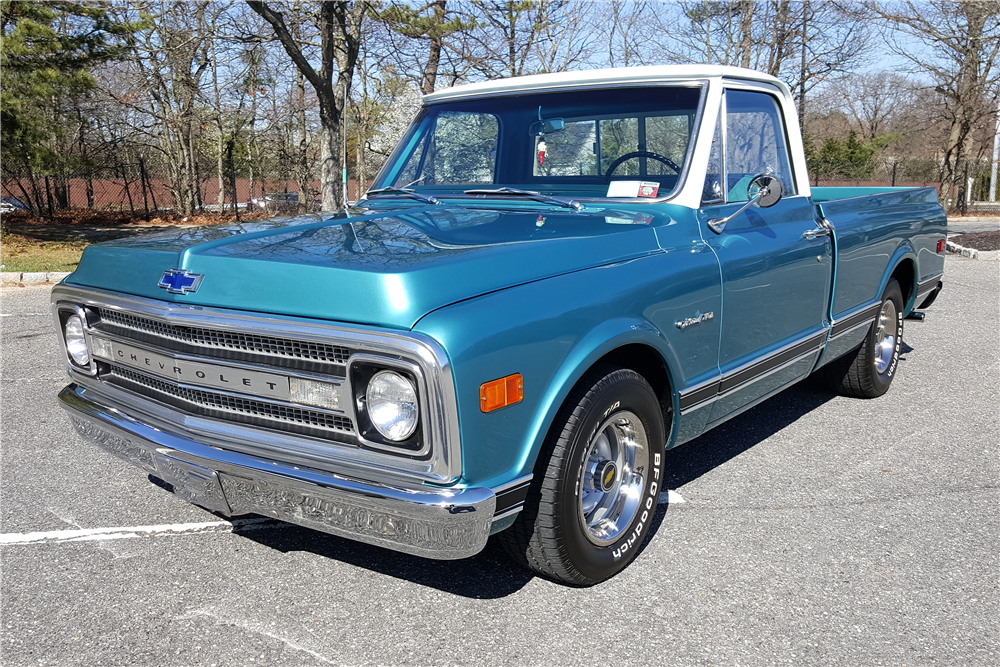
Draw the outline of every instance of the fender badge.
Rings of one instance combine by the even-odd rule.
[[[163,273],[163,274],[157,286],[164,288],[170,293],[177,294],[185,294],[197,291],[204,277],[204,274],[195,274],[183,269],[171,269]]]
[[[714,312],[709,312],[702,314],[700,312],[695,314],[695,316],[675,323],[678,328],[682,330],[690,326],[698,324],[705,321],[712,320],[714,317]]]

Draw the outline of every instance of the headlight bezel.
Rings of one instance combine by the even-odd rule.
[[[422,457],[430,454],[425,432],[426,416],[425,393],[423,389],[423,376],[418,365],[401,360],[389,359],[372,355],[353,355],[349,363],[348,373],[352,395],[352,403],[359,442],[364,446],[403,455]],[[416,394],[417,408],[417,422],[411,434],[406,439],[399,441],[392,440],[383,435],[374,424],[368,412],[367,401],[368,388],[371,381],[377,374],[384,371],[390,371],[398,374],[408,381]]]
[[[92,351],[90,338],[91,332],[90,322],[87,311],[81,305],[71,304],[60,304],[58,308],[58,318],[60,339],[67,362],[74,371],[83,373],[90,376],[96,376],[98,371],[96,360]],[[82,336],[88,359],[86,364],[79,363],[70,351],[66,328],[69,321],[73,316],[78,317],[82,325]]]

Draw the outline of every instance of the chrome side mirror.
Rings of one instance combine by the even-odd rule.
[[[738,210],[723,218],[714,218],[707,221],[708,226],[715,234],[721,234],[727,224],[751,206],[756,206],[762,208],[770,208],[779,202],[783,195],[783,187],[781,181],[775,176],[767,174],[760,174],[752,179],[747,188],[748,201]],[[757,194],[751,195],[755,190]]]

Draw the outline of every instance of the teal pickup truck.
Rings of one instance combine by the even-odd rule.
[[[260,514],[427,558],[456,559],[474,555],[495,532],[515,558],[544,576],[578,586],[602,581],[629,564],[650,530],[660,494],[665,450],[681,444],[818,371],[840,392],[871,399],[886,392],[896,372],[905,318],[921,318],[942,287],[946,219],[933,188],[811,188],[789,88],[773,77],[733,67],[688,66],[604,70],[534,76],[466,85],[430,94],[369,192],[347,210],[194,229],[90,246],[76,271],[52,291],[52,302],[72,381],[59,396],[80,435],[144,470],[178,496],[222,515]]]

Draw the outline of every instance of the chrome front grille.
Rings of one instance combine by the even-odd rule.
[[[349,418],[311,409],[259,400],[242,396],[184,386],[124,367],[112,364],[104,379],[120,385],[153,399],[165,402],[188,412],[213,416],[223,416],[230,420],[270,426],[282,430],[290,430],[347,442],[352,442],[351,438],[339,438],[334,435],[353,436],[355,428]]]
[[[447,355],[439,343],[419,333],[350,326],[307,318],[160,301],[107,291],[62,284],[52,289],[53,313],[60,328],[67,312],[83,309],[92,362],[86,369],[67,361],[75,384],[104,398],[119,411],[156,428],[193,435],[224,449],[332,471],[352,471],[364,478],[370,468],[381,474],[437,484],[451,484],[462,474],[461,442],[454,379]],[[364,437],[358,418],[365,417],[364,404],[357,401],[354,376],[347,371],[354,359],[365,369],[369,365],[399,367],[413,374],[420,403],[421,451],[413,451]],[[302,380],[333,384],[337,400],[317,394],[330,408],[305,403]],[[288,391],[274,389],[285,385],[281,379],[288,378]]]
[[[281,337],[222,330],[218,329],[170,324],[120,311],[102,308],[99,312],[101,321],[118,328],[144,333],[159,338],[176,341],[195,346],[288,358],[330,363],[344,365],[352,352],[346,347],[319,342],[289,339]]]

